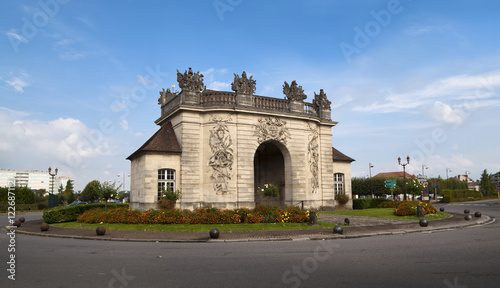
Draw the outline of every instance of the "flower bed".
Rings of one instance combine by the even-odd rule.
[[[435,214],[437,211],[431,204],[423,202],[413,201],[400,201],[397,205],[399,206],[394,210],[394,214],[399,216],[416,215],[417,215],[417,207],[418,205],[422,205],[424,215],[431,214]]]
[[[90,223],[112,223],[135,224],[226,224],[249,223],[301,223],[309,221],[309,211],[304,211],[296,207],[287,207],[283,209],[276,206],[259,205],[254,209],[221,210],[216,208],[200,208],[193,211],[173,209],[161,210],[150,210],[143,212],[136,210],[130,210],[126,208],[110,209],[97,209],[89,210],[85,212],[77,218],[77,222]]]

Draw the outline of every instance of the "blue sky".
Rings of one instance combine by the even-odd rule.
[[[100,1],[42,0],[38,1],[3,1],[0,5],[0,128],[0,168],[20,170],[45,170],[50,166],[59,168],[59,174],[75,178],[77,190],[81,190],[91,180],[118,180],[117,174],[130,173],[130,162],[125,159],[145,142],[158,128],[154,123],[160,114],[157,98],[161,89],[176,84],[176,69],[183,71],[191,67],[205,75],[205,84],[208,88],[229,91],[234,73],[245,71],[257,81],[256,94],[282,98],[282,83],[294,80],[305,89],[309,101],[323,88],[332,103],[332,119],[340,123],[332,129],[334,147],[356,160],[352,165],[352,176],[363,177],[369,175],[368,164],[373,163],[372,174],[401,170],[396,158],[411,156],[407,170],[414,174],[422,173],[422,165],[428,166],[425,175],[446,177],[446,168],[452,169],[449,177],[468,172],[475,181],[485,168],[492,173],[500,170],[499,128],[500,89],[500,45],[498,12],[500,5],[497,1],[288,1],[213,0],[203,1]]]

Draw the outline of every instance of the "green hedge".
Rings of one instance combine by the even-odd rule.
[[[366,198],[364,199],[353,199],[353,209],[361,209],[376,208],[381,204],[389,200],[384,199],[380,198]]]
[[[15,206],[15,210],[16,212],[25,211],[33,211],[42,210],[46,208],[46,205],[44,204],[16,204]],[[5,213],[11,210],[8,210],[10,206],[6,204],[2,204],[1,206],[0,204],[0,213]]]
[[[454,201],[463,201],[474,200],[478,200],[482,199],[482,195],[480,191],[463,189],[452,190],[446,189],[447,190],[443,190],[443,202],[448,203]]]
[[[49,224],[76,221],[78,217],[86,211],[97,208],[103,208],[107,205],[104,203],[99,203],[95,204],[88,204],[69,206],[58,207],[50,209],[44,211],[43,218],[44,222]],[[116,208],[127,207],[128,209],[129,204],[115,203],[108,203],[107,206],[109,208]]]

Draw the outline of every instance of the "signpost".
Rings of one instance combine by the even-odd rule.
[[[438,184],[434,184],[431,186],[435,188],[434,199],[437,203],[437,188],[441,186]]]
[[[396,186],[396,180],[385,180],[385,187],[388,188],[395,188]]]
[[[385,180],[385,187],[388,188],[395,188],[396,186],[396,180]],[[393,191],[393,189],[391,189],[391,194],[392,200],[394,200]]]
[[[498,201],[500,205],[500,184],[498,184],[494,187],[497,189]]]

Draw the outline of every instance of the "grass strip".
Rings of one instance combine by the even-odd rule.
[[[104,226],[108,230],[149,231],[172,232],[206,232],[213,228],[216,228],[220,231],[248,231],[271,230],[285,230],[327,228],[332,228],[336,226],[336,224],[322,222],[318,222],[318,225],[310,226],[306,223],[270,223],[248,224],[115,224],[117,223],[110,224],[106,223],[98,224],[93,224],[74,222],[61,223],[51,224],[52,226],[66,228],[72,228],[95,229],[100,226]]]
[[[351,216],[374,217],[379,218],[383,218],[403,220],[421,220],[416,215],[408,216],[398,216],[394,214],[394,208],[369,208],[371,209],[348,210],[342,211],[338,211],[318,212],[321,214],[329,214]],[[429,214],[425,215],[425,219],[430,220],[434,220],[451,217],[451,215],[447,213],[442,212],[438,212],[435,214]]]

